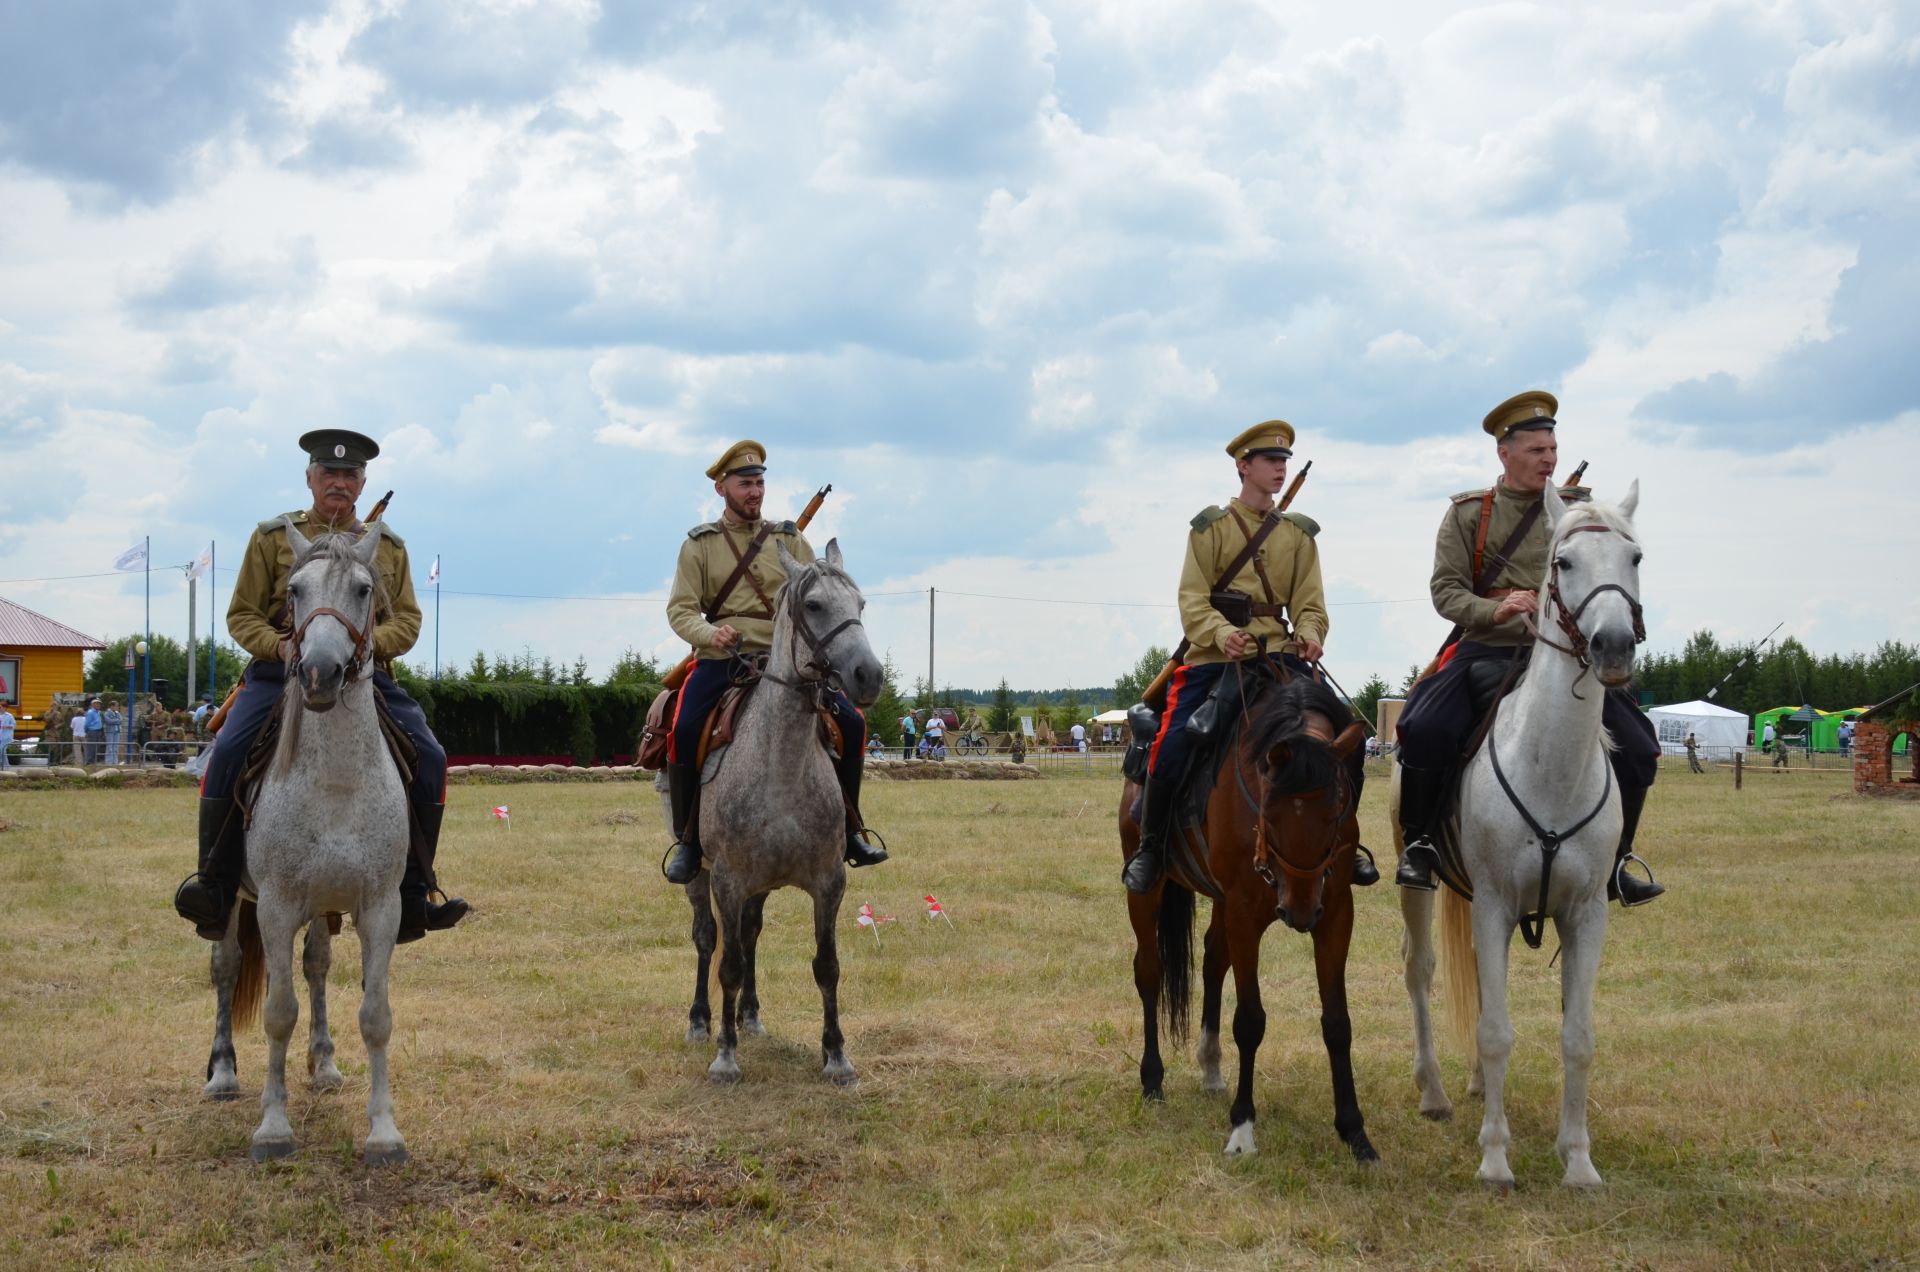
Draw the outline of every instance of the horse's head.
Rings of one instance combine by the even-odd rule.
[[[1256,766],[1263,781],[1255,867],[1277,892],[1276,916],[1294,931],[1311,932],[1325,911],[1325,886],[1339,859],[1341,848],[1358,842],[1356,795],[1347,772],[1350,759],[1364,740],[1364,731],[1335,696],[1323,686],[1300,677],[1281,687],[1259,720],[1250,742],[1258,757]],[[1270,859],[1279,866],[1277,873],[1264,863]]]
[[[377,578],[374,565],[380,534],[373,528],[356,541],[349,535],[324,535],[310,542],[289,523],[287,533],[296,558],[289,576],[287,602],[291,626],[289,679],[297,681],[306,709],[324,712],[333,706],[343,688],[366,669],[373,655]]]
[[[794,673],[801,678],[834,682],[860,707],[870,706],[881,692],[884,674],[880,662],[873,654],[860,617],[865,603],[857,586],[845,570],[837,539],[828,541],[822,559],[803,565],[776,539],[777,554],[786,574],[776,626],[774,658],[791,657]]]
[[[1646,638],[1639,598],[1638,568],[1643,554],[1633,530],[1632,518],[1637,508],[1638,480],[1618,505],[1594,503],[1569,508],[1550,484],[1544,492],[1545,508],[1552,531],[1547,585],[1537,625],[1542,628],[1553,621],[1568,641],[1565,651],[1592,668],[1598,679],[1608,687],[1621,687],[1630,681],[1636,646]]]

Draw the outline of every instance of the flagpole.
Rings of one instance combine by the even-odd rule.
[[[436,554],[434,572],[435,602],[434,680],[437,684],[440,677],[440,637],[441,615],[440,604],[441,586],[439,577],[440,555]]]
[[[207,685],[207,692],[217,698],[215,649],[217,645],[217,567],[216,542],[210,540],[209,555],[209,665]]]
[[[143,656],[142,685],[142,694],[151,694],[150,653],[152,641],[151,625],[150,544],[150,535],[143,539],[143,568],[146,596],[145,603],[146,615],[145,620],[146,642],[149,652]]]

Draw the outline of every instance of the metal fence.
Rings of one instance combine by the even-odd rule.
[[[17,738],[5,749],[8,767],[33,768],[56,766],[84,767],[89,769],[110,768],[184,767],[211,744],[212,739],[118,740],[95,742],[42,737]]]

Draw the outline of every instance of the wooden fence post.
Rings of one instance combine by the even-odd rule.
[[[1734,758],[1734,764],[1735,786],[1736,790],[1741,789],[1743,776],[1743,764],[1744,750],[1736,751]]]

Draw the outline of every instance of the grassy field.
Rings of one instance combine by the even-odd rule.
[[[1361,1169],[1336,1139],[1307,940],[1275,929],[1266,942],[1268,1036],[1259,1061],[1260,1156],[1226,1162],[1226,1099],[1202,1094],[1191,1056],[1170,1055],[1165,1106],[1137,1097],[1138,1020],[1108,781],[871,783],[866,804],[895,851],[891,865],[852,876],[842,928],[842,1013],[860,1085],[842,1092],[818,1078],[819,1015],[804,897],[776,895],[761,946],[765,1039],[744,1041],[739,1088],[708,1085],[709,1048],[682,1042],[692,977],[685,899],[656,873],[663,842],[651,789],[634,784],[455,788],[441,860],[447,879],[479,907],[468,923],[396,954],[393,1067],[398,1119],[416,1158],[401,1169],[369,1174],[354,1157],[365,1128],[365,1060],[356,1031],[358,943],[337,942],[332,1005],[346,1091],[321,1097],[292,1081],[297,1156],[264,1168],[247,1162],[266,1045],[257,1028],[238,1039],[244,1100],[221,1106],[198,1098],[212,1023],[206,947],[166,904],[192,859],[192,791],[5,792],[0,798],[0,1258],[5,1267],[1036,1266],[1909,1267],[1920,1261],[1920,926],[1914,920],[1920,804],[1856,800],[1840,772],[1695,776],[1669,769],[1655,790],[1642,843],[1672,893],[1613,921],[1599,999],[1592,1126],[1603,1191],[1571,1196],[1557,1187],[1557,972],[1515,943],[1516,1046],[1509,1087],[1519,1192],[1496,1199],[1474,1184],[1478,1104],[1464,1098],[1465,1059],[1446,1060],[1459,1118],[1433,1125],[1417,1117],[1393,888],[1362,892],[1351,980],[1358,1087],[1381,1164]],[[850,921],[861,900],[892,916],[879,945]],[[1380,781],[1366,795],[1368,842],[1387,844]],[[927,890],[949,908],[952,928],[922,918]],[[497,800],[512,802],[511,831],[483,818]]]

